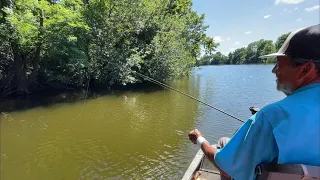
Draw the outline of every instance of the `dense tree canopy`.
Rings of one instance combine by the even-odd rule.
[[[0,6],[0,87],[3,96],[17,91],[26,93],[43,86],[50,86],[54,87],[62,85],[77,87],[83,87],[89,84],[93,86],[109,86],[140,82],[144,80],[134,73],[133,68],[141,73],[159,80],[163,80],[187,74],[199,58],[201,47],[205,48],[206,54],[211,55],[218,45],[212,38],[206,36],[205,32],[208,27],[204,25],[204,15],[199,16],[192,9],[192,0],[61,0],[2,0]]]
[[[280,36],[274,44],[272,40],[266,40],[262,39],[258,41],[250,43],[247,47],[240,48],[235,50],[234,52],[230,52],[228,55],[224,55],[219,52],[218,52],[214,54],[207,54],[200,59],[197,63],[197,65],[207,65],[228,64],[249,64],[270,63],[274,63],[276,59],[263,59],[259,58],[260,56],[278,51],[290,33],[288,33]]]

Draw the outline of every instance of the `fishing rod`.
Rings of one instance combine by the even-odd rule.
[[[161,82],[147,76],[142,74],[135,71],[133,71],[133,72],[149,81],[156,84],[168,89],[175,91],[183,95],[188,97],[201,103],[218,111],[239,121],[244,123],[244,121],[239,118],[235,117],[235,116],[228,113],[216,107],[202,101],[194,97],[179,90],[172,87]]]

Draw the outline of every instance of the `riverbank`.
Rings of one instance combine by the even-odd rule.
[[[82,100],[87,99],[92,99],[100,96],[109,95],[113,95],[117,96],[126,92],[139,92],[148,93],[160,90],[164,89],[163,88],[150,82],[145,82],[125,85],[121,86],[103,87],[96,86],[88,87],[80,87],[56,88],[52,88],[48,86],[37,89],[33,89],[32,93],[24,94],[12,94],[8,96],[4,96],[0,97],[0,112],[7,112],[23,110],[36,107],[48,106],[52,104],[59,103],[75,103]]]

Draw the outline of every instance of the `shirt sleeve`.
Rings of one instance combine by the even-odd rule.
[[[228,174],[235,180],[254,180],[255,176],[254,171],[256,166],[264,162],[270,162],[278,155],[278,150],[276,142],[272,132],[272,126],[266,118],[262,111],[260,111],[254,115],[243,124],[230,140],[225,147],[215,153],[214,158],[215,162],[219,167],[221,169]]]

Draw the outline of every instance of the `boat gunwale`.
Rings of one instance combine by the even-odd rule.
[[[182,179],[183,180],[191,180],[192,178],[192,177],[197,170],[199,170],[201,163],[204,157],[204,154],[202,150],[200,149],[199,149],[193,160],[190,164]]]

